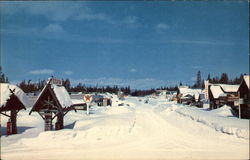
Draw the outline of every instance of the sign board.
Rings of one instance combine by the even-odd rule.
[[[93,98],[91,95],[84,95],[83,98],[83,100],[87,103],[91,102]]]
[[[94,98],[90,95],[84,95],[83,98],[87,105],[87,113],[85,114],[89,115],[90,102],[91,103],[93,99]]]
[[[84,110],[85,108],[85,106],[75,106],[74,108],[77,110]]]
[[[50,78],[48,79],[50,82],[50,84],[61,85],[62,85],[62,80],[54,78]]]
[[[237,101],[234,101],[234,105],[237,106],[239,106],[239,101],[235,100]]]
[[[239,104],[244,104],[244,99],[242,98],[239,99]]]
[[[244,100],[245,99],[241,98],[239,99],[235,101],[234,100],[234,105],[237,106],[242,105],[240,104],[244,104]]]
[[[52,112],[41,112],[41,115],[43,115],[47,117],[52,117]]]

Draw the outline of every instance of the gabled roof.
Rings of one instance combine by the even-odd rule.
[[[249,90],[250,88],[250,77],[249,79],[250,76],[249,75],[245,75],[244,78],[243,78],[248,88]]]
[[[35,110],[37,110],[37,107],[41,107],[42,106],[38,106],[41,100],[42,101],[44,97],[44,96],[48,96],[48,94],[52,96],[51,98],[54,99],[55,103],[56,103],[56,107],[60,110],[64,108],[69,107],[73,104],[70,98],[69,94],[65,88],[64,86],[58,86],[54,84],[50,84],[50,80],[43,89],[36,100],[30,113]]]
[[[1,106],[5,104],[10,97],[12,93],[11,94],[11,89],[14,93],[18,98],[25,106],[29,106],[30,105],[29,100],[27,96],[25,94],[20,88],[15,85],[6,83],[0,83],[1,97],[0,95],[1,100],[0,104]]]
[[[67,91],[64,86],[59,86],[52,84],[51,87],[53,90],[57,98],[59,103],[60,103],[62,107],[68,107],[72,105],[73,104],[70,98],[70,96],[68,92]]]
[[[220,96],[220,95],[224,94],[224,93],[220,86],[218,85],[212,85],[210,88],[210,90],[214,98],[219,98]]]
[[[235,85],[223,84],[209,84],[211,85],[210,90],[214,98],[218,98],[223,96],[227,96],[227,93],[237,93],[238,89],[239,89],[239,85]]]
[[[235,85],[221,84],[217,84],[220,85],[224,92],[237,92],[239,87],[239,85]]]
[[[18,102],[19,100],[21,104],[22,103],[23,108],[30,106],[30,103],[28,98],[25,94],[20,88],[15,85],[6,83],[0,83],[0,107],[5,107],[6,103],[7,105],[8,100],[10,100],[12,96],[14,96],[18,98]]]

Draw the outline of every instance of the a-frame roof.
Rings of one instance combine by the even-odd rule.
[[[50,101],[51,103],[54,107],[53,109],[59,110],[63,110],[63,108],[69,107],[73,104],[67,91],[64,86],[58,86],[54,84],[50,84],[50,81],[48,81],[48,82],[39,95],[32,108],[30,112],[30,115],[32,111],[38,111],[46,108],[45,105],[45,101]]]
[[[0,110],[3,111],[8,111],[13,109],[16,110],[24,109],[29,106],[30,106],[29,100],[28,98],[22,90],[18,87],[14,85],[6,83],[0,83]]]

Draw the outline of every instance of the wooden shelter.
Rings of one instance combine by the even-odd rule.
[[[54,118],[58,118],[55,124],[55,128],[56,130],[63,129],[64,127],[64,117],[70,110],[74,110],[76,111],[75,107],[78,106],[82,106],[86,105],[84,103],[80,104],[73,104],[67,91],[63,85],[62,87],[60,80],[57,80],[53,78],[50,78],[38,97],[33,106],[29,114],[30,114],[35,111],[36,112],[44,119],[45,123],[45,131],[49,130],[53,130],[53,126],[52,122]]]
[[[250,119],[250,81],[249,77],[250,77],[249,75],[245,75],[239,87],[238,92],[240,100],[239,101],[239,117],[243,118],[247,118]]]
[[[4,115],[10,118],[8,123],[7,124],[7,134],[16,134],[17,132],[17,114],[20,110],[25,109],[29,106],[29,101],[27,97],[23,91],[18,87],[14,85],[6,83],[1,83],[0,86],[1,93],[0,94],[1,99],[0,114]]]

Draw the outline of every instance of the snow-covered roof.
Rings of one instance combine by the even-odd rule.
[[[68,107],[72,105],[73,104],[70,97],[69,93],[67,91],[64,86],[59,86],[52,84],[51,87],[53,90],[58,100],[62,107]]]
[[[249,77],[250,77],[249,75],[245,75],[244,78],[244,80],[248,88],[250,88],[250,81]]]
[[[199,96],[200,93],[201,95],[202,91],[201,89],[193,89],[186,87],[179,87],[179,90],[183,97],[184,96],[185,98],[186,95],[190,95],[195,97],[196,100],[198,100]]]
[[[210,88],[212,94],[214,98],[219,98],[220,96],[220,95],[224,94],[224,93],[220,86],[218,85],[212,85]]]
[[[0,104],[1,104],[0,106],[4,106],[6,103],[8,99],[10,99],[11,94],[12,94],[10,90],[11,89],[18,98],[23,104],[26,107],[30,106],[30,103],[28,98],[25,94],[20,88],[15,85],[10,84],[6,83],[0,83],[0,91],[1,89],[0,96],[1,94],[0,99],[1,99]]]
[[[71,99],[72,103],[75,104],[80,104],[85,103],[83,99]]]
[[[217,84],[220,85],[225,92],[237,92],[239,87],[239,85],[235,85],[221,84]]]

